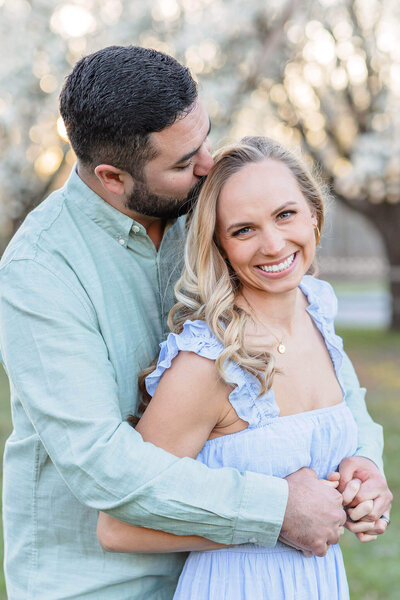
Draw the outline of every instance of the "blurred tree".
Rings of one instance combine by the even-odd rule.
[[[151,0],[145,3],[140,0],[72,0],[56,3],[49,0],[0,0],[0,29],[4,56],[0,69],[0,237],[8,239],[28,211],[45,197],[48,191],[59,184],[74,161],[58,117],[57,100],[64,76],[81,56],[106,45],[131,43],[154,47],[172,54],[189,66],[198,81],[213,122],[213,140],[219,140],[253,133],[271,135],[293,146],[302,145],[310,157],[318,161],[323,173],[339,200],[368,218],[381,233],[391,267],[391,286],[393,301],[392,327],[400,329],[400,245],[397,238],[400,221],[400,144],[399,140],[400,50],[397,40],[400,8],[395,0],[246,0]]]
[[[342,203],[365,216],[380,231],[390,266],[390,281],[392,297],[392,329],[400,329],[400,96],[400,48],[398,41],[400,8],[397,2],[373,0],[320,0],[307,3],[298,3],[284,27],[285,39],[279,58],[272,60],[267,55],[269,48],[262,49],[255,62],[257,66],[242,83],[233,101],[239,109],[237,133],[249,133],[249,124],[254,133],[260,132],[260,123],[264,122],[264,132],[296,145],[302,145],[310,157],[320,165],[323,174],[335,195]],[[269,21],[260,15],[252,33],[262,42],[268,39]],[[253,90],[250,99],[243,103],[242,90]]]

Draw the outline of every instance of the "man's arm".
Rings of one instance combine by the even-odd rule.
[[[358,430],[358,445],[355,455],[366,458],[375,463],[378,468],[383,472],[383,461],[382,457],[383,449],[383,431],[381,426],[373,421],[368,412],[365,401],[365,396],[366,392],[365,388],[361,388],[353,366],[348,356],[344,353],[342,369],[342,379],[346,391],[345,396],[345,400],[350,409],[357,424]]]
[[[121,420],[116,377],[93,307],[83,288],[59,276],[58,272],[33,260],[18,260],[2,267],[0,274],[0,319],[1,351],[13,389],[60,475],[79,501],[92,508],[109,512],[112,516],[129,523],[179,534],[193,534],[225,544],[247,543],[251,538],[266,546],[274,545],[279,534],[287,501],[288,486],[285,480],[254,473],[241,473],[233,469],[210,469],[190,458],[179,458],[143,440],[129,425]]]
[[[178,456],[196,457],[212,431],[227,411],[227,398],[232,388],[220,378],[213,361],[190,352],[180,352],[162,377],[151,401],[137,427],[144,440],[151,442]],[[300,549],[312,549],[321,556],[327,552],[329,544],[335,544],[343,530],[346,516],[342,506],[342,496],[333,489],[339,482],[319,480],[311,469],[303,469],[288,477],[289,497],[280,539]],[[222,546],[215,546],[206,539],[192,536],[176,536],[157,531],[130,526],[100,512],[97,531],[99,541],[105,550],[120,552],[154,552],[192,550],[206,550]]]
[[[383,446],[383,435],[381,426],[373,422],[367,411],[365,400],[365,389],[360,387],[357,376],[350,360],[345,353],[342,373],[346,394],[345,399],[355,418],[358,428],[358,446],[355,456],[344,459],[339,467],[340,476],[339,491],[343,493],[346,499],[346,490],[351,484],[352,480],[357,480],[361,482],[359,490],[349,506],[355,507],[372,500],[372,508],[362,520],[355,523],[349,520],[346,526],[357,535],[361,541],[373,540],[378,535],[386,532],[387,522],[379,518],[384,514],[389,517],[393,497],[388,487],[383,472],[383,462],[382,458]],[[350,517],[357,521],[357,512],[353,513],[350,510]],[[366,520],[368,527],[364,528]]]

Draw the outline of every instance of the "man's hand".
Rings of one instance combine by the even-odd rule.
[[[346,527],[356,535],[361,542],[373,541],[377,536],[385,532],[388,525],[387,521],[380,518],[383,514],[389,518],[393,496],[389,489],[385,478],[374,463],[367,458],[354,456],[344,459],[339,466],[340,480],[338,489],[343,495],[343,502],[347,509],[349,518],[346,523]]]
[[[346,521],[346,514],[342,505],[342,495],[333,487],[318,479],[316,473],[312,470],[305,467],[286,477],[289,487],[289,494],[288,501],[281,531],[281,539],[318,556],[323,556],[327,553],[329,545],[337,543],[344,530],[343,526]]]

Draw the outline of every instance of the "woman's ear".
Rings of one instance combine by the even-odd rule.
[[[124,195],[126,190],[127,178],[133,179],[128,173],[111,165],[105,164],[101,164],[96,167],[94,171],[104,189],[109,192],[116,195]]]

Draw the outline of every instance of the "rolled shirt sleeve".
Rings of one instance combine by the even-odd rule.
[[[351,410],[358,427],[358,445],[356,453],[357,456],[365,457],[373,461],[383,473],[383,462],[382,458],[383,448],[383,430],[381,426],[373,421],[368,412],[365,401],[366,389],[361,387],[353,366],[348,356],[344,353],[343,357],[342,374],[342,378],[345,389],[345,400]]]
[[[122,420],[118,396],[118,382],[90,299],[80,290],[39,260],[12,260],[2,268],[0,279],[1,296],[0,302],[1,342],[3,360],[17,396],[57,471],[73,494],[81,503],[98,510],[105,510],[122,521],[179,534],[195,534],[226,544],[249,542],[252,537],[265,546],[274,545],[279,534],[287,501],[287,485],[285,480],[226,468],[213,470],[189,458],[180,459],[142,440],[141,436]]]

